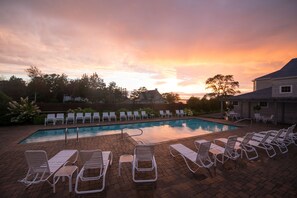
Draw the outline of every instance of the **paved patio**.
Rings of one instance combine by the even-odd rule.
[[[283,128],[289,126],[280,126],[260,124],[256,123],[250,124],[246,123],[247,125],[236,130],[210,134],[201,136],[171,141],[155,145],[156,160],[158,167],[158,179],[156,183],[144,184],[137,184],[133,183],[131,173],[131,166],[124,164],[122,171],[122,177],[118,176],[118,161],[121,154],[133,154],[134,142],[129,140],[122,140],[121,135],[115,135],[101,136],[89,138],[81,138],[78,145],[75,140],[71,140],[66,144],[62,141],[35,143],[20,145],[18,142],[36,130],[45,127],[41,126],[26,126],[0,127],[0,189],[1,197],[80,197],[73,192],[69,194],[68,189],[68,180],[64,184],[60,181],[57,185],[56,193],[54,194],[51,187],[46,183],[35,185],[27,189],[20,183],[16,180],[23,178],[27,170],[27,166],[25,160],[24,151],[28,149],[40,149],[45,150],[50,158],[62,149],[92,149],[111,150],[113,153],[113,165],[109,168],[106,180],[106,189],[101,193],[91,194],[86,197],[185,197],[297,197],[297,147],[293,145],[289,145],[289,153],[281,155],[278,150],[277,156],[273,159],[269,159],[265,152],[259,152],[259,159],[255,161],[248,161],[245,159],[239,159],[236,169],[232,161],[226,163],[224,167],[220,164],[218,165],[215,176],[211,177],[207,171],[203,169],[198,170],[197,174],[192,174],[187,168],[181,157],[173,158],[169,153],[168,145],[175,143],[181,143],[195,150],[193,142],[197,139],[204,139],[211,140],[221,137],[227,137],[231,135],[243,136],[246,132],[254,132],[266,130]]]

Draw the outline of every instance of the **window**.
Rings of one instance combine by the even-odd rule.
[[[268,103],[266,102],[259,102],[260,107],[263,108],[267,108],[268,107]]]
[[[286,85],[284,86],[280,86],[280,93],[292,93],[292,85]]]
[[[233,106],[238,106],[239,102],[238,104],[238,101],[234,101],[232,102]]]

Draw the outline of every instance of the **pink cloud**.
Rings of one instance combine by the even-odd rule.
[[[14,1],[2,0],[0,4],[0,64],[6,67],[0,69],[4,74],[8,74],[10,65],[14,65],[14,72],[24,74],[23,69],[25,65],[34,65],[39,66],[41,70],[47,73],[65,73],[72,77],[76,77],[82,73],[104,73],[110,75],[117,71],[124,71],[149,74],[150,78],[145,80],[157,85],[165,85],[169,79],[176,79],[178,86],[201,86],[207,78],[219,74],[233,74],[235,79],[239,81],[242,89],[247,90],[252,88],[251,80],[267,73],[277,70],[297,54],[296,23],[297,14],[296,10],[297,2],[272,0],[268,2],[253,0],[222,1],[218,0],[211,1],[173,0],[148,1],[144,0],[130,1],[111,0],[107,1],[92,0],[88,1],[71,0],[59,1],[40,1],[36,0],[20,1]]]

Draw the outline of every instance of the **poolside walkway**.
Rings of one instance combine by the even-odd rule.
[[[56,193],[54,194],[51,187],[46,183],[33,186],[27,189],[20,183],[16,180],[23,178],[27,170],[27,166],[25,160],[24,151],[28,149],[40,149],[45,150],[48,154],[49,158],[61,150],[66,149],[92,149],[111,150],[113,153],[113,163],[108,172],[106,180],[107,184],[105,189],[102,193],[92,194],[85,197],[166,197],[170,198],[175,197],[284,197],[297,197],[297,147],[293,145],[289,145],[289,152],[283,155],[278,152],[277,156],[270,160],[264,152],[260,152],[259,160],[250,162],[245,159],[238,161],[236,169],[234,163],[228,161],[224,167],[219,163],[215,176],[211,177],[207,171],[203,169],[198,170],[197,174],[192,174],[187,168],[182,158],[178,157],[174,159],[169,153],[168,145],[175,143],[181,143],[195,150],[193,142],[197,139],[204,139],[211,140],[221,137],[227,137],[231,135],[243,136],[246,132],[254,132],[272,129],[278,129],[288,126],[278,126],[254,123],[235,130],[210,134],[162,143],[155,146],[156,159],[158,167],[158,179],[156,183],[152,184],[133,184],[130,165],[124,164],[122,171],[122,176],[118,176],[118,161],[121,154],[133,154],[134,142],[127,140],[122,140],[121,135],[111,135],[88,138],[81,138],[78,144],[75,140],[71,140],[66,144],[62,141],[26,144],[22,145],[17,143],[28,135],[40,128],[45,128],[42,126],[26,126],[0,127],[0,197],[82,197],[68,191],[68,183],[67,178],[65,183],[60,182],[57,184]]]

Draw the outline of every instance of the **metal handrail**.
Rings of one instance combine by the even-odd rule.
[[[65,137],[65,144],[69,143],[68,142],[68,134],[67,136],[68,132],[68,128],[67,127],[64,131]],[[78,144],[79,140],[79,129],[77,126],[76,131],[76,141]]]
[[[64,132],[65,134],[65,144],[67,144],[68,140],[67,138],[68,128],[66,128]]]
[[[78,126],[76,130],[77,136],[76,141],[78,144],[79,140],[79,134],[78,136],[79,132],[78,134],[79,130]]]
[[[128,137],[139,136],[141,136],[143,134],[143,130],[139,128],[137,129],[141,132],[138,134],[132,135],[128,135]],[[128,129],[129,128],[125,128],[121,129],[122,140],[123,138],[124,140],[124,129]]]
[[[240,123],[238,122],[249,120],[251,125],[253,122],[252,118],[243,118],[241,119],[240,119],[234,122],[235,123]]]

